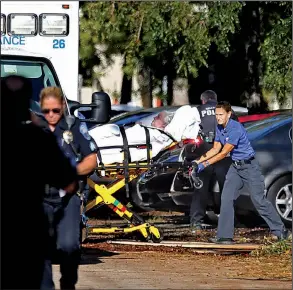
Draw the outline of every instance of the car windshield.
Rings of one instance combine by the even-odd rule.
[[[40,92],[44,87],[53,86],[59,86],[59,82],[55,77],[50,67],[43,61],[25,60],[14,59],[13,57],[9,58],[9,59],[1,57],[1,78],[9,75],[16,74],[23,76],[27,78],[31,81],[33,90],[31,104],[31,108],[33,111],[40,112],[39,100],[39,96]]]
[[[116,116],[112,117],[109,123],[113,123],[119,125],[132,125],[136,123],[140,123],[145,126],[151,126],[151,124],[155,116],[164,110],[171,112],[173,112],[179,108],[175,106],[173,107],[163,107],[155,108],[155,110],[151,110],[147,109],[130,112],[123,113]]]
[[[284,124],[290,122],[290,120],[291,116],[287,115],[281,115],[283,114],[275,116],[265,119],[259,121],[251,122],[245,126],[248,134],[249,139],[253,139],[261,136],[270,132],[276,128],[283,125]]]
[[[128,116],[122,115],[121,118],[113,118],[110,122],[110,123],[114,123],[118,125],[128,125],[133,124],[137,122],[141,122],[143,125],[147,125],[145,124],[144,123],[145,119],[149,119],[152,116],[154,116],[158,113],[150,112],[139,112],[141,113],[133,114],[132,114]]]

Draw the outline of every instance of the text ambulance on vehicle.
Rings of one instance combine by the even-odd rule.
[[[30,79],[33,87],[32,105],[32,109],[37,111],[39,107],[39,94],[41,89],[48,86],[60,86],[68,99],[74,101],[79,101],[78,88],[78,64],[79,58],[78,54],[79,40],[79,1],[73,1],[61,2],[49,1],[1,1],[1,78],[11,74],[19,74]]]

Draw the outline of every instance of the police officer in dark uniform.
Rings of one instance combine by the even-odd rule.
[[[264,194],[265,185],[264,180],[259,164],[255,158],[255,153],[249,141],[246,130],[240,123],[230,119],[231,115],[231,105],[227,102],[219,102],[216,107],[217,126],[215,140],[212,148],[196,162],[198,167],[195,169],[198,173],[209,168],[213,164],[217,163],[230,153],[232,161],[226,177],[222,194],[221,203],[220,216],[218,226],[217,237],[209,240],[214,243],[227,244],[233,243],[234,227],[234,202],[239,196],[239,191],[244,185],[249,189],[251,199],[256,209],[268,225],[273,235],[280,240],[290,238],[290,233],[285,227],[280,217],[273,206],[271,202],[267,200]]]
[[[216,164],[208,168],[203,172],[199,174],[199,178],[203,181],[203,187],[200,189],[195,189],[194,192],[190,209],[190,222],[191,230],[194,234],[197,230],[201,230],[203,227],[203,220],[205,216],[206,210],[208,203],[210,188],[211,181],[214,176],[216,176],[219,185],[220,191],[222,191],[225,179],[225,177],[231,163],[231,158],[227,157],[222,160]],[[201,96],[202,105],[197,107],[201,118],[202,133],[204,137],[204,141],[196,151],[196,153],[200,156],[210,150],[213,146],[214,139],[216,126],[215,110],[217,102],[217,94],[211,90],[207,90],[202,93]],[[236,116],[233,118],[237,118]]]
[[[45,187],[48,183],[65,190],[70,194],[75,192],[77,183],[76,169],[72,167],[69,161],[64,155],[51,132],[47,133],[37,126],[30,122],[29,101],[32,93],[31,80],[16,75],[12,75],[1,79],[2,119],[7,121],[8,126],[3,126],[1,134],[7,133],[1,143],[2,151],[8,157],[1,159],[2,168],[8,172],[1,181],[2,189],[1,203],[3,207],[1,229],[1,242],[2,252],[1,261],[2,265],[1,272],[1,289],[40,289],[43,274],[47,236],[47,226],[43,206],[43,202]],[[4,213],[4,207],[9,209]],[[10,276],[15,273],[15,278]]]
[[[53,187],[48,187],[45,199],[44,206],[50,225],[51,237],[56,238],[55,247],[57,246],[58,259],[60,262],[60,270],[61,274],[60,285],[60,289],[74,289],[78,279],[78,268],[80,257],[80,221],[81,223],[80,210],[81,201],[78,194],[70,195]],[[63,113],[65,105],[62,93],[59,87],[47,87],[42,90],[40,94],[40,99],[41,109],[45,119],[47,122],[45,130],[52,131],[64,153],[70,160],[72,165],[76,166],[77,172],[81,179],[85,179],[87,175],[93,171],[97,165],[96,145],[89,134],[86,125],[76,119],[69,132],[67,123]],[[52,273],[51,256],[46,260],[42,289],[54,289],[54,284],[52,278]],[[73,138],[73,142],[68,142],[69,138]]]

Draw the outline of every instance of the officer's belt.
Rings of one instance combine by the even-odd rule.
[[[246,164],[251,164],[251,161],[255,159],[255,157],[251,157],[251,158],[244,160],[240,160],[232,161],[233,164],[237,166],[240,166]]]

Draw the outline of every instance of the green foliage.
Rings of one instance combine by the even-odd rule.
[[[285,253],[291,253],[292,255],[292,240],[283,240],[276,242],[270,241],[266,241],[266,244],[260,247],[260,248],[253,251],[249,254],[255,257],[265,256],[272,255],[279,255]]]
[[[114,53],[121,53],[125,55],[125,63],[122,70],[130,76],[141,62],[158,72],[159,76],[164,75],[172,69],[175,76],[187,77],[191,73],[195,78],[201,65],[207,65],[206,61],[211,42],[215,41],[221,51],[225,53],[229,50],[228,35],[235,32],[238,21],[238,14],[241,9],[242,4],[238,2],[207,2],[208,12],[196,12],[194,4],[203,6],[204,2],[192,3],[186,1],[164,2],[158,2],[89,2],[84,4],[82,9],[84,16],[80,19],[81,31],[80,35],[81,43],[81,56],[83,63],[94,54],[93,47],[97,44],[104,44],[108,47],[103,53],[109,62]]]
[[[272,28],[266,33],[264,41],[261,46],[260,49],[264,65],[263,86],[266,91],[276,92],[278,99],[282,102],[292,91],[292,15],[292,3],[285,2],[278,4],[285,9],[284,13],[275,15],[274,16],[270,23]]]
[[[235,33],[239,27],[239,20],[238,16],[242,8],[245,4],[245,2],[228,2],[218,1],[216,2],[209,2],[210,7],[209,12],[208,20],[210,29],[216,31],[213,34],[212,40],[217,46],[220,52],[227,55],[230,47],[229,38],[230,35]]]
[[[98,64],[111,65],[113,56],[121,53],[124,57],[123,72],[131,78],[135,70],[142,67],[150,69],[154,77],[154,84],[159,83],[165,75],[172,79],[191,76],[197,77],[199,68],[207,65],[208,54],[212,43],[216,44],[217,50],[226,56],[230,54],[230,39],[240,30],[239,23],[239,17],[246,2],[222,1],[190,2],[186,1],[166,2],[160,1],[98,2],[83,2],[82,7],[83,15],[80,20],[80,57],[82,67],[88,71]],[[263,71],[261,78],[261,84],[266,92],[275,92],[281,102],[291,92],[292,82],[292,2],[259,2],[259,10],[261,15],[262,27],[259,38],[261,42],[259,49]]]

